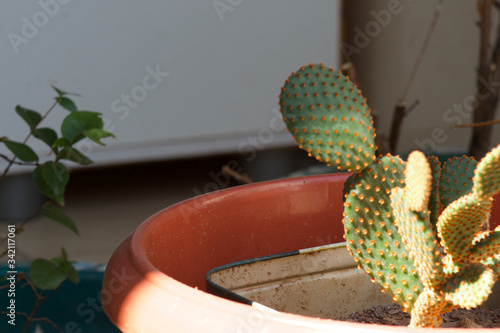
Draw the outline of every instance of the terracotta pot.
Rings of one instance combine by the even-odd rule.
[[[114,253],[104,275],[102,295],[103,308],[113,323],[124,332],[304,332],[410,332],[409,328],[348,323],[279,312],[270,313],[251,306],[237,303],[206,293],[205,275],[210,269],[236,261],[343,241],[342,208],[342,190],[347,174],[332,174],[279,180],[248,185],[215,192],[185,201],[163,210],[143,222],[132,235],[127,238]],[[467,332],[477,331],[468,328]]]

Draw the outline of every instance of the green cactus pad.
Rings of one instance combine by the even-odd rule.
[[[474,239],[473,244],[474,244],[471,250],[471,254],[472,256],[471,260],[476,261],[487,261],[491,258],[495,257],[500,258],[500,229],[498,230],[482,232]]]
[[[474,178],[474,192],[481,196],[492,196],[496,194],[500,189],[500,145],[499,145],[488,153],[480,162],[475,173]]]
[[[438,238],[436,224],[439,216],[440,208],[439,185],[439,181],[441,174],[441,164],[439,160],[436,156],[428,156],[427,159],[431,169],[432,173],[432,183],[431,192],[429,200],[429,205],[428,207],[430,211],[429,218],[430,216],[430,222],[432,226],[435,237]]]
[[[451,158],[444,163],[441,170],[440,185],[439,183],[440,188],[441,202],[444,208],[448,206],[452,202],[458,198],[463,196],[471,192],[473,183],[474,171],[478,162],[474,158],[466,156],[456,157]]]
[[[475,237],[480,231],[482,224],[488,217],[492,204],[490,200],[486,200],[478,197],[475,193],[471,193],[456,200],[446,207],[439,218],[437,225],[438,234],[441,239],[441,243],[447,253],[451,255],[454,263],[460,265],[467,261],[472,246],[472,242]]]
[[[430,226],[428,211],[424,212],[420,212],[414,211],[409,208],[409,197],[407,189],[402,189],[394,188],[391,197],[393,211],[398,227],[398,231],[419,274],[421,280],[425,288],[434,288],[440,285],[444,280],[446,276],[443,272],[441,264],[442,256],[437,247],[437,241]]]
[[[347,171],[361,170],[371,164],[375,158],[375,147],[373,122],[369,109],[361,92],[347,77],[322,64],[310,64],[293,73],[285,82],[280,95],[280,106],[284,121],[300,147],[319,160]]]
[[[418,151],[414,151],[409,156],[405,173],[405,188],[392,188],[391,199],[391,205],[396,224],[400,235],[418,272],[424,287],[433,289],[444,281],[445,275],[443,272],[441,264],[442,256],[438,249],[437,240],[433,232],[429,217],[429,211],[427,208],[431,191],[432,183],[432,172],[429,164],[424,154]]]
[[[467,309],[473,308],[483,303],[490,294],[496,277],[492,269],[479,263],[469,263],[457,273],[452,276],[443,287],[446,300],[454,305]]]
[[[403,172],[405,163],[398,157],[386,156],[375,160],[377,161],[359,173],[354,175],[346,187],[346,193],[344,207],[344,222],[348,247],[360,267],[382,286],[382,290],[387,292],[406,310],[410,311],[420,292],[423,288],[412,261],[408,256],[404,245],[394,223],[394,219],[390,205],[391,188],[404,186]]]

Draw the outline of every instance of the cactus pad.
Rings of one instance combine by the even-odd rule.
[[[441,263],[441,254],[437,249],[437,241],[430,228],[430,224],[428,211],[423,212],[413,211],[409,206],[409,198],[407,189],[394,189],[391,196],[393,211],[400,235],[419,274],[421,280],[425,288],[433,288],[443,282],[445,275],[442,270]]]
[[[431,191],[432,172],[426,158],[423,153],[416,151],[411,153],[408,159],[405,175],[406,188],[396,188],[392,190],[391,199],[391,203],[396,224],[399,232],[412,260],[413,260],[422,282],[425,288],[433,288],[442,283],[445,276],[442,270],[441,263],[442,255],[437,249],[437,240],[432,231],[432,227],[430,223],[429,212],[427,208]]]
[[[472,242],[476,234],[480,231],[482,224],[488,217],[492,205],[491,201],[482,199],[473,194],[469,194],[456,200],[447,207],[442,213],[438,220],[437,226],[438,234],[441,239],[446,252],[452,255],[454,263],[460,265],[467,260],[472,246]]]
[[[500,186],[500,144],[490,152],[483,158],[478,166],[474,176],[474,192],[481,196],[492,196],[499,192]]]
[[[417,211],[426,211],[428,206],[430,195],[432,179],[432,175],[430,166],[424,154],[418,151],[414,151],[409,155],[408,160],[407,167],[405,171],[405,179],[408,204],[408,208]]]
[[[434,290],[426,289],[420,294],[418,299],[411,313],[411,319],[410,326],[415,327],[439,327],[442,322],[441,313],[446,312],[446,308],[449,307],[447,303],[443,301],[443,297],[437,294]]]
[[[348,246],[358,265],[376,281],[382,286],[383,290],[387,292],[406,310],[411,310],[413,304],[422,288],[412,261],[408,256],[403,243],[395,225],[389,196],[392,188],[404,186],[403,175],[404,163],[399,157],[386,156],[377,160],[372,165],[352,177],[346,186],[344,209],[344,223]]]
[[[488,264],[492,264],[489,261],[491,257],[496,259],[500,258],[500,229],[497,230],[482,232],[474,239],[473,244],[474,244],[471,250],[472,257],[474,261],[480,261]]]
[[[441,173],[440,184],[440,188],[441,202],[444,208],[449,204],[458,198],[468,193],[472,190],[474,171],[478,162],[474,158],[466,156],[454,157],[448,160],[443,164]]]
[[[280,95],[280,107],[286,124],[299,146],[319,160],[347,171],[361,170],[371,164],[375,158],[375,148],[373,122],[366,102],[359,89],[345,76],[321,64],[310,64],[293,73],[285,82]]]
[[[470,263],[457,273],[453,275],[443,287],[446,301],[460,307],[467,309],[473,308],[483,303],[491,293],[491,290],[496,279],[494,272],[490,269],[479,263]]]

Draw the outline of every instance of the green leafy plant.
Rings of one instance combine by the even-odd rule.
[[[81,140],[86,138],[100,145],[105,145],[101,140],[115,135],[105,130],[101,114],[96,112],[78,110],[77,106],[70,96],[78,96],[77,94],[69,93],[52,86],[57,95],[54,102],[44,114],[17,105],[15,111],[29,127],[29,133],[22,142],[12,140],[6,137],[0,137],[0,141],[13,156],[10,157],[0,153],[0,157],[8,162],[5,169],[0,177],[0,182],[6,177],[12,165],[16,164],[32,168],[32,180],[37,189],[47,198],[46,202],[31,216],[16,226],[14,233],[19,233],[23,231],[26,224],[36,216],[40,214],[67,228],[79,236],[79,231],[73,220],[61,210],[65,204],[65,190],[70,178],[70,170],[63,161],[69,161],[85,166],[94,162],[74,146]],[[57,329],[62,332],[49,318],[34,318],[41,301],[48,297],[43,295],[44,291],[55,291],[67,279],[76,284],[79,280],[79,275],[73,266],[73,262],[69,260],[66,251],[62,248],[61,256],[50,259],[37,258],[31,263],[29,276],[18,274],[17,282],[25,281],[32,289],[36,296],[36,302],[31,314],[19,313],[27,318],[23,333],[27,330],[30,322],[43,320],[50,323]],[[62,121],[59,135],[55,129],[40,126],[57,105],[68,113]],[[31,137],[40,140],[50,148],[52,158],[42,163],[38,154],[26,143]],[[15,267],[15,254],[8,248],[3,251],[2,256],[8,256],[8,267],[13,271]],[[0,240],[0,244],[6,241],[6,237]]]
[[[500,254],[500,231],[482,231],[481,227],[486,224],[492,204],[492,196],[499,191],[500,162],[500,145],[478,163],[471,157],[453,158],[441,165],[435,156],[426,158],[421,152],[411,153],[408,164],[397,156],[388,155],[375,157],[375,133],[369,107],[360,90],[345,76],[322,64],[310,64],[291,74],[281,90],[280,105],[284,120],[299,146],[317,159],[352,173],[346,182],[344,190],[344,224],[348,248],[359,266],[363,270],[412,316],[411,326],[439,326],[441,322],[439,315],[458,306],[468,308],[481,304],[488,296],[497,277]]]

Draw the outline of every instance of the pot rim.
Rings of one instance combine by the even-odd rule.
[[[187,203],[192,203],[196,200],[203,202],[209,202],[213,200],[223,200],[234,195],[240,194],[242,190],[256,192],[288,186],[298,186],[306,182],[318,182],[316,183],[332,182],[332,178],[341,178],[346,179],[349,174],[343,173],[336,173],[275,180],[245,185],[213,192],[185,200],[168,207],[154,214],[144,221],[121,245],[126,249],[126,254],[131,263],[133,268],[139,276],[139,282],[148,281],[156,286],[155,291],[159,289],[169,294],[171,298],[178,299],[192,306],[209,307],[212,312],[224,312],[228,318],[235,316],[248,319],[258,311],[263,317],[263,330],[256,330],[252,332],[262,332],[273,331],[277,328],[284,329],[288,332],[300,332],[304,333],[321,332],[337,332],[346,330],[353,333],[380,332],[420,332],[426,330],[425,328],[415,328],[346,322],[328,319],[322,319],[281,312],[274,313],[260,310],[254,307],[221,298],[187,285],[159,271],[148,259],[143,250],[142,238],[160,217]],[[478,329],[465,329],[457,328],[454,330],[472,333],[483,331]],[[450,331],[445,328],[436,328],[437,332]],[[211,332],[220,332],[220,329],[208,331]],[[500,329],[492,329],[498,333]],[[104,281],[104,289],[106,286],[106,281]],[[105,310],[107,306],[103,303]]]

